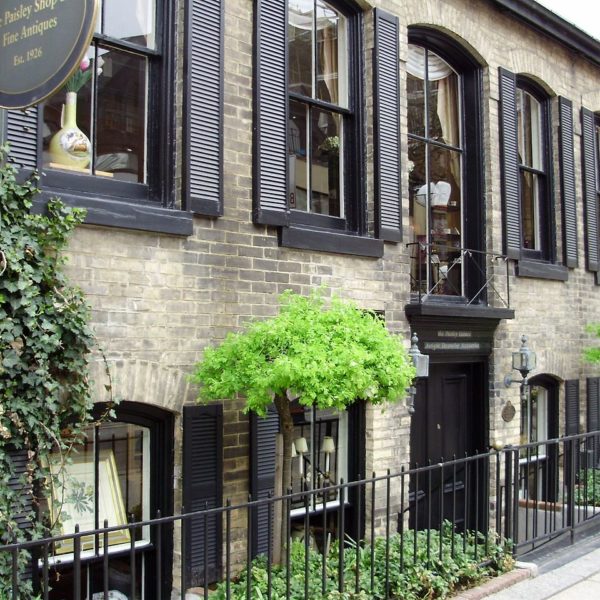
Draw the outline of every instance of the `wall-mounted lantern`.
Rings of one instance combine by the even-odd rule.
[[[512,368],[521,374],[522,379],[513,379],[511,374],[506,375],[504,381],[506,387],[510,387],[511,384],[516,383],[520,384],[521,388],[521,398],[527,399],[527,392],[528,376],[531,371],[535,369],[537,360],[536,353],[528,348],[527,343],[527,337],[522,334],[521,341],[521,348],[517,351],[512,353]]]
[[[429,355],[423,354],[420,351],[418,347],[418,338],[416,333],[413,333],[411,340],[411,347],[408,352],[411,359],[416,370],[415,380],[419,378],[424,378],[428,377],[429,371]],[[415,410],[414,404],[416,395],[415,381],[413,384],[408,390],[407,405],[409,414],[413,414]]]

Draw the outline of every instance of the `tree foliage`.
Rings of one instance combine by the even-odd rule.
[[[57,199],[50,200],[45,215],[31,213],[33,199],[37,193],[35,176],[22,184],[16,179],[16,168],[5,162],[8,148],[0,147],[0,544],[44,534],[42,523],[37,519],[34,493],[48,481],[47,458],[52,451],[66,452],[79,440],[84,426],[89,422],[92,403],[86,361],[94,343],[94,336],[89,326],[90,312],[81,292],[69,284],[62,269],[65,259],[62,253],[72,229],[83,220],[84,212],[67,207]],[[18,474],[12,461],[16,451],[25,451],[29,460],[26,474]],[[18,526],[17,517],[22,522],[31,522],[26,530]],[[30,498],[24,500],[23,490],[29,490]],[[0,580],[10,581],[0,572]]]
[[[199,397],[204,401],[234,397],[238,393],[246,396],[246,409],[264,415],[275,396],[294,395],[302,405],[343,410],[359,399],[378,404],[388,400],[393,401],[403,396],[414,375],[414,369],[400,339],[390,333],[377,315],[361,310],[352,304],[333,297],[329,305],[319,292],[306,297],[287,292],[281,296],[281,310],[275,318],[251,323],[245,332],[229,334],[219,347],[206,349],[203,361],[198,364],[193,379],[202,386]]]
[[[596,363],[600,363],[600,347],[592,347],[584,349],[584,357],[588,362],[598,364]],[[600,338],[600,324],[596,323],[597,324],[592,324],[587,327],[587,331],[592,334],[597,338]]]

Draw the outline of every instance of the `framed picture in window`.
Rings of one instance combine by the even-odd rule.
[[[51,520],[59,522],[61,535],[74,532],[77,523],[81,532],[96,529],[96,518],[100,528],[107,521],[109,527],[127,523],[125,507],[114,454],[111,450],[100,452],[97,469],[98,494],[95,494],[96,474],[93,456],[78,458],[64,467],[64,471],[55,479],[49,501]],[[128,529],[109,532],[109,546],[130,543],[130,533]],[[81,550],[93,549],[96,542],[101,548],[104,536],[98,536],[96,541],[92,535],[81,537]],[[73,540],[66,540],[58,545],[55,551],[59,554],[73,552]]]

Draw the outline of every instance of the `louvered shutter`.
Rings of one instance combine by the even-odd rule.
[[[598,219],[597,173],[596,168],[597,162],[595,132],[595,115],[589,110],[583,107],[581,111],[582,131],[582,138],[583,170],[585,221],[586,255],[586,264],[589,271],[596,272],[600,270]]]
[[[186,46],[184,116],[184,190],[187,208],[195,213],[216,216],[222,215],[223,179],[223,59],[224,37],[224,13],[222,0],[186,1]]]
[[[521,250],[520,186],[516,100],[516,75],[500,67],[499,72],[500,100],[500,135],[502,178],[503,220],[504,230],[504,251],[509,258],[519,259]]]
[[[273,407],[264,418],[251,414],[250,423],[250,456],[251,464],[250,491],[253,500],[267,498],[270,492],[274,492],[276,449],[276,437],[279,430],[279,418]],[[253,556],[267,553],[269,545],[268,530],[268,508],[265,504],[253,512],[251,538]]]
[[[12,515],[19,528],[23,531],[31,530],[32,524],[28,517],[33,511],[33,499],[31,486],[25,483],[25,479],[27,471],[28,457],[28,451],[25,449],[20,449],[8,448],[7,453],[8,458],[12,464],[10,471],[11,475],[8,482],[9,487],[15,495],[16,499],[15,507],[17,512]]]
[[[186,513],[222,506],[222,447],[223,443],[222,432],[223,426],[222,405],[209,405],[207,406],[185,406],[183,410],[183,503]],[[216,582],[220,576],[222,539],[222,517],[213,515],[207,518],[201,515],[185,522],[186,579],[186,587],[203,586],[205,582],[204,571],[205,559],[208,565],[206,583]],[[205,558],[205,526],[207,541]]]
[[[560,160],[561,178],[564,263],[568,267],[573,268],[578,266],[577,221],[576,191],[574,159],[573,124],[573,117],[572,102],[560,96],[559,101],[560,143]]]
[[[596,377],[587,379],[587,432],[594,432],[600,430],[600,378]],[[593,459],[593,466],[598,466],[600,459],[600,436],[594,436],[590,443]]]
[[[374,90],[375,160],[376,211],[377,234],[379,238],[390,241],[402,241],[402,214],[400,148],[400,118],[399,113],[400,91],[399,64],[399,22],[397,18],[376,8],[375,15],[374,68]]]
[[[286,225],[288,221],[287,199],[288,193],[288,167],[287,130],[288,124],[287,109],[287,2],[280,0],[257,0],[255,7],[254,123],[253,216],[255,223],[278,225]]]
[[[580,414],[579,401],[579,380],[567,380],[565,383],[565,435],[575,435],[579,433],[579,418]]]
[[[10,161],[20,169],[33,170],[38,167],[38,105],[22,110],[14,110],[6,111],[6,139],[10,145]]]

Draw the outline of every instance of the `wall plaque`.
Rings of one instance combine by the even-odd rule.
[[[98,0],[0,0],[0,108],[22,108],[36,104],[61,88],[80,62],[90,44],[96,22]]]

